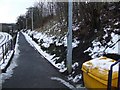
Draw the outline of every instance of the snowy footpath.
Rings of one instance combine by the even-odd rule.
[[[15,66],[17,66],[17,67],[13,69],[13,72],[10,78],[8,78],[4,81],[2,85],[3,89],[6,88],[64,88],[65,90],[69,89],[73,89],[75,87],[73,86],[68,82],[67,83],[64,79],[64,76],[57,71],[41,54],[40,56],[40,53],[27,42],[23,34],[21,33],[20,32],[18,40],[17,44],[18,42],[18,46],[19,56],[15,59],[13,56],[13,60],[11,61],[16,60]]]

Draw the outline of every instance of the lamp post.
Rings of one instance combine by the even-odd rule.
[[[27,14],[26,16],[26,31],[27,29]]]
[[[33,6],[32,8],[32,31],[34,28],[33,24],[34,26],[33,21]]]
[[[33,17],[34,17],[33,12],[33,7],[29,8],[25,8],[29,10],[30,10],[31,14],[31,30],[35,29],[34,28],[34,24],[33,20],[34,22]],[[27,20],[25,21],[27,22]],[[27,18],[26,17],[26,19],[27,19]],[[26,23],[26,24],[27,24],[28,23]],[[27,27],[27,26],[26,25],[26,27]]]
[[[68,8],[68,28],[67,41],[67,67],[68,73],[71,73],[72,71],[72,0],[69,0],[69,1],[68,5],[69,3]]]
[[[24,21],[22,19],[21,22],[20,28],[23,29],[24,29]]]

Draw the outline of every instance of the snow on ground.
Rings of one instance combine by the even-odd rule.
[[[55,64],[55,62],[56,61],[52,60],[55,55],[51,55],[42,50],[40,46],[31,39],[30,36],[29,36],[25,33],[23,33],[23,34],[28,42],[28,44],[29,42],[31,46],[38,50],[38,52],[42,55],[54,66],[60,70],[64,69],[63,68],[62,69],[63,65],[64,62],[60,63],[62,64],[58,63],[60,64]]]
[[[11,39],[12,39],[12,36],[4,32],[0,32],[0,84],[0,89],[2,89],[2,78],[1,69],[5,67],[6,63],[8,63],[8,59],[9,59],[13,52],[14,51],[10,52],[9,51],[9,55],[5,61],[5,62],[2,66],[1,64],[3,61],[2,59],[1,61],[2,55],[2,47],[1,46],[6,42]]]
[[[100,72],[101,71],[106,70],[110,70],[111,65],[115,63],[116,61],[113,60],[113,59],[103,57],[97,58],[96,58],[82,64],[90,68],[98,68]],[[117,72],[116,71],[118,72],[119,67],[118,69],[119,65],[119,64],[116,64],[113,68],[113,72]],[[90,65],[90,63],[91,63],[91,64]]]
[[[2,83],[7,79],[8,79],[12,76],[13,72],[13,70],[17,65],[17,61],[16,61],[19,56],[20,51],[19,50],[18,48],[19,46],[18,42],[19,34],[17,34],[17,38],[15,47],[15,51],[14,56],[9,67],[7,68],[6,73],[4,73],[0,74],[0,79],[3,81],[1,82],[0,83]]]
[[[40,46],[31,39],[28,35],[32,36],[32,34],[34,38],[38,40],[39,44],[42,39],[42,44],[40,44],[46,48],[50,47],[50,44],[53,44],[55,41],[56,46],[64,45],[66,48],[67,44],[67,37],[65,36],[63,36],[63,39],[61,43],[58,38],[56,40],[54,36],[49,36],[44,33],[39,32],[35,31],[32,31],[28,30],[26,35],[26,33],[23,33],[26,39],[30,44],[32,46],[36,48],[49,62],[57,68],[58,68],[60,72],[63,72],[67,70],[67,68],[65,66],[65,62],[63,61],[60,63],[55,64],[55,59],[59,59],[59,57],[52,58],[56,55],[54,54],[55,55],[51,55],[42,50]],[[75,39],[74,39],[72,44],[74,49],[75,46],[76,48],[79,43],[79,42]]]
[[[116,25],[120,24],[119,20],[118,22],[114,23],[114,25]]]
[[[36,31],[32,31],[28,30],[28,33],[31,37],[33,34],[33,38],[37,39],[39,43],[41,40],[43,41],[42,46],[43,46],[47,48],[51,45],[50,44],[54,43],[53,42],[53,38],[55,37],[49,37],[44,33],[39,33]]]
[[[12,39],[12,36],[7,33],[3,32],[0,32],[0,46],[11,39]]]
[[[10,49],[4,58],[6,59],[2,59],[3,55],[3,49],[2,51],[3,47],[5,50],[5,43],[12,39],[12,36],[9,34],[4,32],[0,32],[0,37],[1,35],[0,42],[0,68],[1,70],[5,68],[11,57],[13,53],[13,49],[12,52]]]
[[[119,49],[120,41],[118,42],[118,40],[120,40],[120,35],[114,34],[114,33],[111,33],[112,40],[107,44],[114,47],[109,47],[105,50],[106,53],[115,53],[120,55],[120,49]],[[114,42],[112,43],[112,42]],[[114,44],[115,44],[115,45]],[[114,46],[113,45],[114,45]]]
[[[29,30],[27,31],[28,35],[32,36],[33,34],[33,38],[37,39],[39,43],[41,40],[43,41],[42,46],[45,46],[43,47],[48,48],[50,45],[51,44],[55,43],[57,45],[55,46],[65,45],[63,46],[67,47],[67,35],[66,35],[61,38],[58,36],[49,36],[44,33],[39,32],[35,31],[31,31]],[[74,48],[78,46],[79,42],[79,40],[78,42],[75,38],[72,43],[72,47]]]
[[[32,38],[30,36],[28,36],[29,35],[23,32],[22,32],[29,44],[30,43],[31,46],[34,47],[42,55],[54,66],[59,70],[59,72],[65,72],[68,69],[65,67],[65,62],[63,61],[61,63],[57,63],[57,64],[55,62],[56,59],[59,59],[60,57],[55,57],[55,58],[53,58],[55,56],[55,54],[54,55],[51,55],[42,50],[41,47],[37,43],[35,43],[35,41],[32,40]],[[75,77],[72,77],[72,76],[68,78],[72,78],[73,80],[72,81],[76,83],[80,80],[82,79],[82,75],[81,74],[77,75]],[[72,66],[73,69],[74,69],[79,66],[77,62],[74,63]],[[64,81],[59,78],[52,78],[52,79],[55,79],[62,82],[62,83],[66,84],[66,83],[64,83]],[[36,34],[37,37],[39,36],[39,38],[43,37],[40,33]],[[78,43],[76,40],[75,43],[77,42]],[[39,36],[40,34],[41,36]],[[70,87],[70,86],[68,85]],[[38,34],[39,34],[39,35]],[[38,36],[37,36],[38,35]],[[74,72],[73,72],[74,73]]]
[[[80,30],[79,29],[79,27],[77,26],[72,26],[73,30],[74,31]]]
[[[12,36],[9,34],[4,32],[0,32],[0,60],[1,60],[3,55],[2,52],[2,48],[5,48],[5,44],[4,46],[5,42],[7,42],[12,39]],[[2,45],[3,45],[3,46],[2,47]]]
[[[92,42],[92,47],[90,47],[86,50],[83,52],[90,52],[89,55],[93,58],[97,58],[95,57],[101,56],[105,53],[109,53],[118,54],[120,55],[120,47],[119,49],[120,41],[120,35],[113,33],[111,33],[111,36],[112,38],[104,47],[101,43],[101,42],[96,39]],[[103,36],[104,40],[107,36],[108,38],[108,33],[107,33]],[[105,39],[104,42],[106,42]]]
[[[78,85],[74,86],[68,82],[58,77],[51,77],[51,80],[55,80],[58,81],[66,86],[72,90],[83,89],[81,90],[85,90],[87,89],[80,84],[76,84]],[[81,76],[82,75],[78,75],[74,78],[78,80],[77,78],[80,78]],[[74,80],[74,79],[73,78],[73,80]],[[76,81],[75,80],[75,82],[76,82]]]
[[[47,54],[45,53],[47,52],[43,52],[39,45],[32,40],[33,39],[29,37],[31,36],[29,36],[25,33],[23,33],[23,34],[28,42],[29,42],[31,46],[38,50],[44,57],[49,58],[50,58],[50,59],[54,57],[54,55],[50,56]]]
[[[8,63],[14,52],[13,50],[11,51],[9,51],[7,56],[3,61],[3,58],[0,62],[0,69],[3,70],[6,66]]]
[[[75,83],[76,83],[80,80],[82,79],[82,74],[78,74],[80,75],[76,75],[72,81]]]
[[[58,77],[51,77],[51,80],[55,80],[60,81],[60,83],[64,84],[66,86],[71,89],[72,89],[76,88],[68,82],[67,82],[64,80]]]
[[[57,37],[53,36],[49,36],[44,33],[39,32],[35,31],[32,31],[28,30],[27,33],[28,31],[28,35],[27,34],[23,33],[26,38],[26,39],[31,45],[32,46],[36,48],[49,62],[57,68],[58,68],[60,72],[63,72],[67,70],[67,68],[65,66],[65,62],[63,61],[60,63],[55,64],[55,59],[59,59],[61,57],[52,58],[56,55],[54,54],[55,55],[51,55],[47,53],[41,49],[40,45],[39,45],[36,43],[27,35],[33,36],[31,35],[33,35],[34,38],[37,39],[40,44],[46,48],[48,48],[50,45],[51,44],[55,43],[57,47],[58,46],[63,45],[66,47],[67,45],[67,35],[66,35],[61,38],[59,36]],[[96,39],[92,42],[92,47],[90,47],[84,52],[90,52],[90,54],[89,54],[92,58],[96,58],[103,55],[104,51],[106,53],[115,53],[120,54],[118,51],[119,51],[120,51],[120,49],[118,50],[118,45],[120,42],[116,42],[119,40],[120,36],[120,35],[119,35],[112,33],[111,32],[111,36],[112,38],[110,42],[109,40],[109,44],[108,42],[106,46],[103,46],[101,43],[101,42]],[[77,75],[74,77],[70,76],[69,78],[68,76],[68,79],[73,81],[75,83],[79,81],[80,80],[81,80],[82,75],[80,74],[81,75]],[[77,47],[80,42],[75,39],[74,39],[72,44],[73,48]],[[104,40],[107,36],[108,38],[108,34],[106,29],[106,34],[103,36]],[[73,70],[74,68],[74,67],[78,66],[78,64],[74,63],[72,66]],[[40,41],[42,40],[42,45]],[[74,28],[77,29],[79,28]],[[74,66],[75,65],[77,66]]]

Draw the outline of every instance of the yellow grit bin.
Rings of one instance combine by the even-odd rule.
[[[108,76],[109,70],[111,65],[116,62],[115,60],[105,57],[99,57],[101,58],[96,58],[91,60],[84,63],[83,64],[82,66],[83,76],[85,87],[89,90],[101,89],[102,90],[107,90]],[[118,64],[113,67],[112,83],[112,90],[116,90],[117,89],[118,75]]]

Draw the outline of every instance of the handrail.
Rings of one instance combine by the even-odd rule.
[[[3,58],[3,62],[2,62],[3,64],[6,57],[7,59],[7,54],[10,54],[8,52],[13,50],[14,49],[13,42],[15,40],[11,39],[7,41],[0,46],[1,52],[3,53],[0,53],[1,57],[0,62]]]
[[[1,43],[0,47],[11,40],[13,40],[11,39],[9,40],[8,40],[2,44]],[[5,40],[5,39],[4,38],[4,40]]]
[[[119,60],[115,62],[115,63],[111,65],[108,76],[108,83],[107,90],[111,90],[112,78],[112,72],[113,66],[116,66],[114,65],[119,64],[118,75],[118,83],[117,87],[118,85],[118,90],[120,90],[120,58]]]
[[[6,39],[6,35],[0,43],[0,44]]]

